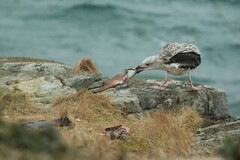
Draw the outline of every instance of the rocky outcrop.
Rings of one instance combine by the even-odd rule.
[[[208,153],[211,151],[220,151],[222,148],[224,141],[228,138],[238,138],[240,134],[240,120],[235,120],[237,121],[221,123],[198,129],[197,134],[196,132],[197,138],[197,140],[193,147],[198,152],[203,152]]]
[[[191,107],[196,108],[199,113],[208,119],[214,119],[217,124],[212,126],[212,123],[207,124],[205,128],[200,128],[196,134],[198,138],[194,147],[202,152],[204,151],[208,152],[208,149],[217,148],[223,144],[223,138],[240,135],[239,125],[240,127],[240,121],[235,121],[233,122],[227,110],[227,100],[225,92],[223,90],[204,85],[196,85],[200,90],[196,92],[190,91],[190,88],[187,82],[177,81],[170,81],[166,84],[162,86],[162,81],[132,79],[129,84],[129,86],[117,86],[116,88],[112,88],[100,93],[95,92],[106,83],[110,79],[100,74],[92,74],[87,72],[81,73],[74,72],[70,66],[59,63],[48,62],[44,61],[38,62],[33,61],[29,62],[24,61],[22,62],[16,61],[18,62],[0,61],[0,88],[4,95],[7,91],[15,92],[19,92],[23,93],[40,106],[45,107],[51,107],[55,100],[60,97],[76,93],[78,91],[85,88],[96,94],[101,94],[109,97],[111,101],[122,109],[127,114],[141,116],[160,108],[170,109],[184,107]],[[226,122],[230,120],[232,122]],[[216,122],[221,121],[221,123]]]
[[[1,88],[7,88],[11,91],[16,91],[24,93],[31,98],[32,101],[44,107],[50,107],[54,100],[60,96],[76,93],[76,90],[71,88],[72,87],[64,86],[62,83],[57,77],[58,75],[66,73],[72,68],[69,66],[57,63],[48,63],[26,62],[2,62],[0,65],[0,82]]]
[[[40,77],[24,81],[19,81],[19,83],[13,85],[14,89],[15,89],[24,93],[29,96],[32,100],[33,101],[41,106],[41,105],[45,107],[51,107],[51,105],[57,97],[68,95],[75,93],[76,93],[76,90],[71,88],[72,87],[65,86],[62,84],[60,80],[53,76],[42,76],[44,77]]]
[[[0,62],[0,68],[1,78],[5,77],[3,76],[9,77],[7,76],[14,77],[12,76],[22,77],[26,76],[27,77],[37,77],[49,75],[55,76],[66,72],[67,71],[71,69],[71,67],[66,65],[57,63],[53,63],[41,62],[42,63],[36,62]]]
[[[111,101],[121,108],[127,113],[141,113],[144,111],[161,108],[166,108],[170,109],[178,107],[195,107],[202,115],[206,115],[213,118],[222,118],[228,116],[226,95],[224,91],[219,89],[203,85],[197,85],[201,89],[197,92],[189,91],[189,87],[186,82],[176,81],[170,81],[161,88],[157,85],[161,85],[161,81],[149,80],[131,80],[129,86],[119,86],[97,94],[102,94],[110,97]],[[8,88],[8,89],[22,92],[29,96],[33,102],[37,103],[41,106],[49,108],[58,97],[73,94],[82,89],[86,88],[92,91],[96,91],[100,87],[104,85],[109,79],[100,74],[82,73],[75,73],[70,66],[58,63],[38,62],[0,62],[0,80],[1,88]]]
[[[157,108],[165,108],[170,109],[178,107],[193,107],[197,109],[202,115],[207,115],[211,117],[219,118],[228,116],[227,109],[227,101],[225,92],[222,90],[203,85],[197,85],[201,89],[197,92],[191,91],[189,89],[188,83],[179,81],[171,81],[166,84],[163,88],[159,88],[156,84],[161,85],[161,81],[147,80],[149,81],[141,81],[130,84],[130,86],[126,88],[110,89],[101,94],[111,97],[112,101],[117,104],[127,109],[128,113],[134,113]]]

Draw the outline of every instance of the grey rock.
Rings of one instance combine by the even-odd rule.
[[[61,77],[63,79],[62,83],[65,85],[70,87],[73,88],[78,91],[82,89],[87,88],[87,89],[95,83],[101,81],[102,77],[102,75],[87,73],[89,72],[84,72],[86,73],[83,73],[79,74],[81,73],[68,74]],[[100,86],[95,86],[98,87]]]
[[[71,69],[71,67],[67,65],[56,63],[46,63],[28,62],[0,62],[0,84],[7,84],[10,82],[16,82],[30,80],[37,77],[47,76],[51,75],[52,76],[57,76],[61,74],[66,73]]]
[[[186,82],[176,81],[171,81],[165,85],[165,87],[159,90],[156,85],[161,85],[162,81],[148,80],[149,81],[144,81],[137,83],[130,83],[130,87],[116,88],[111,89],[99,94],[103,94],[109,96],[112,100],[112,102],[122,107],[123,108],[127,108],[128,113],[137,113],[146,110],[161,108],[173,109],[179,107],[191,107],[196,108],[199,113],[203,115],[206,115],[210,117],[220,119],[218,118],[223,118],[229,116],[227,109],[227,100],[225,92],[222,90],[203,85],[199,85],[200,90],[197,92],[189,91],[189,87]]]
[[[42,63],[32,62],[0,62],[0,84],[1,88],[4,88],[10,91],[19,91],[27,95],[34,102],[40,106],[47,108],[47,107],[51,107],[55,100],[61,96],[65,96],[76,93],[78,91],[85,88],[94,88],[102,86],[105,83],[102,81],[104,78],[104,76],[95,74],[87,73],[78,73],[74,72],[70,66],[62,64],[56,63],[46,63],[40,62]]]
[[[123,111],[128,113],[129,114],[134,113],[138,113],[142,111],[144,111],[143,110],[140,105],[140,100],[138,96],[132,92],[130,88],[121,88],[117,89],[111,89],[106,91],[102,93],[100,94],[102,94],[109,97],[113,103],[119,106]]]
[[[24,126],[36,129],[39,128],[48,128],[53,127],[54,123],[50,121],[42,120],[38,121],[30,121],[22,123],[22,126]]]
[[[36,129],[37,128],[47,128],[55,126],[59,126],[61,127],[66,126],[70,126],[72,122],[68,119],[70,118],[65,117],[63,117],[61,118],[49,121],[45,120],[29,121],[24,122],[23,121],[22,126],[25,126]]]
[[[214,152],[218,151],[223,148],[224,142],[226,139],[232,137],[230,138],[238,137],[240,134],[240,120],[236,120],[236,121],[229,122],[225,122],[198,129],[197,134],[196,132],[197,140],[193,147],[197,152],[206,152],[204,153]]]
[[[34,75],[38,76],[51,75],[58,75],[62,73],[64,73],[68,70],[72,68],[71,67],[63,64],[55,63],[46,63],[28,62],[13,62],[9,63],[3,63],[1,67],[1,70],[6,71],[6,72],[21,75],[29,75],[33,76]]]
[[[58,79],[53,76],[42,76],[44,77],[35,78],[30,80],[24,81],[20,81],[19,83],[11,85],[13,88],[24,93],[30,97],[32,101],[42,106],[46,107],[50,107],[54,101],[58,98],[62,96],[65,96],[76,93],[76,90],[73,89],[69,87],[63,85],[59,79]]]

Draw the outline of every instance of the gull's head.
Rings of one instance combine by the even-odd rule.
[[[145,59],[143,61],[140,65],[136,67],[137,73],[138,73],[144,70],[150,70],[161,69],[162,67],[162,65],[161,60],[160,60],[158,55],[154,55],[156,56],[152,56],[148,57]]]

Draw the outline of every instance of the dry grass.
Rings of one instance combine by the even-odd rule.
[[[0,105],[3,113],[5,113],[5,115],[12,116],[27,115],[39,113],[41,109],[38,108],[35,104],[30,101],[29,97],[28,97],[23,93],[16,91],[8,91],[4,90],[6,91],[0,91]]]
[[[32,104],[26,96],[19,93],[0,94],[1,101],[0,102],[1,106],[9,106],[4,112],[18,119],[29,116],[36,120],[40,120],[47,116],[48,120],[60,117],[66,116],[72,121],[72,125],[69,127],[55,127],[61,133],[62,137],[77,157],[84,157],[84,159],[125,159],[129,160],[134,159],[144,159],[175,158],[179,156],[190,156],[192,153],[191,146],[195,139],[193,134],[202,121],[197,112],[190,108],[173,111],[160,110],[153,113],[149,117],[145,117],[141,119],[130,120],[124,117],[118,107],[113,105],[108,98],[98,94],[94,94],[86,90],[83,90],[75,94],[60,98],[55,102],[52,109],[42,110]],[[119,125],[120,124],[130,128],[130,135],[127,141],[110,140],[109,137],[106,137],[104,129],[111,126]]]
[[[162,110],[153,113],[151,117],[146,117],[140,120],[129,120],[123,117],[120,110],[115,109],[118,108],[111,104],[108,98],[100,95],[95,95],[85,90],[68,97],[64,97],[55,102],[55,108],[60,108],[63,110],[68,110],[68,116],[73,117],[70,119],[80,119],[80,122],[75,121],[75,126],[72,128],[62,132],[63,136],[72,146],[81,146],[84,148],[91,148],[88,150],[94,150],[97,154],[99,147],[104,146],[107,148],[109,141],[106,137],[100,134],[104,132],[104,128],[121,124],[130,128],[131,134],[127,142],[118,143],[111,143],[110,149],[120,145],[127,150],[137,152],[144,154],[157,155],[163,155],[167,157],[170,155],[179,156],[187,156],[191,155],[191,146],[195,140],[193,134],[198,126],[201,124],[202,120],[195,110],[189,108],[180,110],[175,112]]]
[[[75,94],[65,97],[59,98],[53,105],[54,108],[57,108],[63,112],[67,110],[68,114],[71,114],[68,116],[72,116],[75,118],[79,118],[82,120],[93,123],[95,122],[98,123],[105,121],[113,121],[114,119],[118,119],[121,117],[120,110],[117,109],[110,101],[107,97],[100,95],[96,95],[86,90],[82,90]]]
[[[95,65],[91,59],[89,58],[84,58],[82,59],[78,62],[76,63],[74,67],[74,71],[79,72],[86,72],[95,73],[99,73]]]
[[[65,97],[59,98],[54,104],[52,108],[59,111],[61,117],[67,115],[74,123],[72,128],[67,128],[63,130],[60,130],[64,138],[70,146],[76,146],[74,147],[82,146],[82,144],[86,144],[86,134],[89,139],[99,139],[99,137],[102,137],[102,133],[104,133],[104,128],[114,125],[123,123],[127,120],[122,117],[121,111],[116,108],[117,107],[112,105],[108,98],[101,95],[96,95],[86,90],[83,90],[75,94]]]
[[[17,122],[37,120],[51,120],[55,118],[59,114],[55,111],[51,109],[45,109],[39,106],[30,100],[30,97],[29,97],[25,94],[18,91],[14,91],[7,90],[3,88],[0,88],[0,117],[2,114],[2,119],[7,120],[5,121]]]
[[[132,150],[141,151],[148,151],[154,154],[159,154],[164,155],[168,157],[169,155],[176,156],[189,156],[191,153],[191,146],[194,142],[194,138],[193,133],[195,132],[196,128],[202,121],[200,117],[197,112],[191,109],[182,109],[175,112],[165,111],[163,110],[153,113],[151,118],[146,118],[134,124],[131,127],[133,131],[132,138],[126,143],[129,148],[130,146]]]

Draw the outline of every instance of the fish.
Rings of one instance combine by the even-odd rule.
[[[128,87],[129,80],[133,78],[138,72],[135,68],[127,68],[129,69],[124,69],[122,73],[116,75],[108,81],[107,81],[105,85],[98,90],[97,92],[102,92],[108,89],[113,88],[117,86],[127,84]]]

